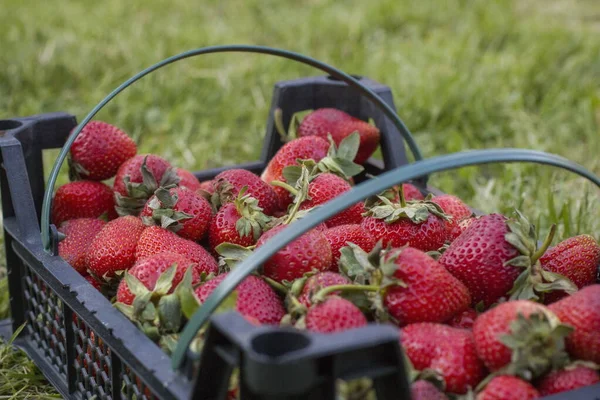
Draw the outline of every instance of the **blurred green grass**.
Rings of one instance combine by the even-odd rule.
[[[443,2],[383,0],[377,2],[313,0],[299,2],[266,0],[227,0],[218,2],[160,1],[156,0],[52,2],[0,0],[0,119],[54,111],[67,111],[81,118],[120,82],[160,59],[199,46],[239,43],[260,44],[294,50],[320,59],[351,73],[367,76],[392,87],[399,113],[414,134],[427,157],[468,149],[500,147],[523,147],[553,152],[574,160],[600,175],[600,40],[600,3],[594,0],[520,1],[447,0]],[[119,96],[97,116],[123,128],[135,137],[143,152],[158,152],[182,167],[200,169],[255,159],[259,153],[274,82],[320,73],[287,61],[257,55],[235,54],[206,56],[177,63],[152,74]],[[464,169],[432,176],[432,183],[443,190],[460,195],[476,208],[489,212],[509,212],[517,206],[545,232],[551,223],[559,223],[559,238],[584,232],[599,237],[598,190],[573,175],[546,167],[516,164]],[[31,364],[25,373],[4,378],[14,365],[27,365],[23,356],[14,355],[0,366],[0,398],[10,398],[14,387],[25,387],[19,398],[39,396],[50,389],[41,385]],[[0,313],[6,315],[6,298],[0,295]],[[48,168],[57,152],[52,152],[45,157]]]

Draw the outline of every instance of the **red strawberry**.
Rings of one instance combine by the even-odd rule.
[[[433,384],[425,380],[418,380],[411,385],[411,396],[412,400],[448,400],[448,397],[442,392]]]
[[[62,186],[56,191],[53,202],[52,211],[52,223],[59,227],[63,222],[71,219],[86,218],[97,218],[105,216],[108,219],[113,219],[117,217],[112,190],[108,186],[100,182],[90,181],[75,181]]]
[[[125,182],[125,177],[129,177],[129,181],[132,183],[143,183],[142,167],[145,162],[148,169],[158,184],[159,183],[168,169],[171,168],[171,164],[164,159],[155,155],[149,154],[147,155],[137,155],[125,161],[118,169],[114,183],[113,190],[124,196],[129,196],[130,194],[127,186]]]
[[[477,395],[476,400],[533,400],[538,398],[541,396],[538,392],[531,384],[517,377],[508,375],[502,375],[494,377],[485,387],[484,390]]]
[[[346,285],[351,284],[349,279],[335,272],[326,271],[318,273],[307,278],[303,284],[298,300],[302,304],[308,308],[312,303],[312,296],[317,293],[320,289],[335,285]],[[340,293],[338,292],[333,292],[334,296]]]
[[[200,245],[190,240],[185,239],[166,229],[157,226],[153,226],[145,229],[139,239],[136,252],[136,260],[141,260],[152,255],[164,252],[171,252],[179,254],[185,257],[197,265],[197,270],[199,274],[204,273],[209,274],[218,272],[218,268],[216,260]]]
[[[115,276],[115,272],[127,270],[134,264],[137,244],[140,237],[145,227],[140,219],[132,216],[128,216],[118,218],[106,224],[93,240],[89,248],[86,260],[89,270],[97,277],[102,277],[111,278]]]
[[[444,325],[432,323],[416,323],[404,327],[401,331],[400,339],[406,354],[416,369],[421,370],[428,368],[437,372],[444,378],[448,392],[461,394],[466,393],[469,387],[474,388],[485,376],[485,368],[477,356],[472,333],[467,330],[454,328]]]
[[[210,181],[205,181],[200,183],[200,188],[197,190],[201,190],[206,192],[210,194],[213,194],[215,190],[215,181],[213,180],[208,180]]]
[[[202,239],[206,233],[212,217],[212,209],[210,203],[202,196],[184,187],[176,187],[169,190],[162,188],[158,189],[152,197],[147,202],[141,214],[142,221],[147,225],[151,225],[156,224],[175,232],[181,237],[195,241]]]
[[[200,280],[199,275],[193,263],[183,256],[174,253],[164,252],[146,258],[137,262],[128,272],[135,277],[150,291],[154,290],[155,286],[160,275],[172,266],[176,265],[176,270],[175,275],[172,281],[172,285],[168,293],[172,293],[182,280],[187,269],[192,267],[192,284],[197,284]],[[129,305],[133,303],[135,296],[130,290],[125,279],[120,282],[117,292],[117,301]]]
[[[413,185],[408,183],[403,183],[402,186],[403,191],[406,201],[417,200],[424,200],[425,198],[418,188],[417,187]],[[399,201],[399,197],[396,201],[397,202]]]
[[[363,164],[373,153],[377,149],[380,139],[380,133],[378,128],[366,122],[351,116],[343,111],[332,108],[322,108],[314,111],[307,115],[302,121],[297,130],[298,137],[315,136],[327,139],[330,133],[334,142],[339,145],[342,140],[354,132],[358,132],[360,136],[360,146],[354,161],[359,164]]]
[[[303,276],[306,273],[313,271],[325,271],[330,268],[332,256],[329,244],[323,233],[317,230],[313,229],[287,245],[270,258],[263,266],[263,271],[264,275],[279,282],[285,280],[292,281]],[[279,225],[263,234],[257,242],[257,247],[264,245],[267,241],[273,238],[287,226],[285,225]]]
[[[137,150],[136,144],[126,133],[114,126],[102,121],[90,121],[82,130],[71,147],[69,160],[70,170],[70,176],[75,179],[87,179],[97,181],[105,180],[113,177],[122,163],[136,154]]]
[[[276,193],[271,186],[263,181],[256,175],[249,171],[241,169],[231,169],[222,172],[215,177],[215,188],[220,196],[220,205],[232,202],[237,198],[242,188],[247,187],[246,193],[252,197],[258,200],[258,206],[261,207],[266,215],[271,215],[278,210],[278,201]]]
[[[286,167],[296,165],[298,159],[311,159],[317,162],[326,157],[330,145],[327,140],[318,137],[310,136],[297,139],[283,145],[271,160],[261,175],[261,179],[267,183],[270,183],[275,180],[285,182],[282,170]],[[292,197],[286,189],[279,187],[275,187],[274,190],[277,195],[280,209],[286,209],[292,201]]]
[[[359,308],[355,306],[352,302],[337,296],[331,296],[326,298],[324,302],[319,304],[314,305],[308,309],[305,319],[306,327],[309,331],[321,333],[333,333],[360,327],[367,325],[367,320]]]
[[[179,186],[185,187],[190,190],[194,192],[202,188],[201,184],[191,171],[181,168],[176,168],[175,171],[180,180],[179,182]]]
[[[86,218],[82,218],[66,221],[60,226],[59,231],[65,235],[65,239],[60,242],[58,246],[59,255],[77,271],[83,275],[87,275],[86,255],[92,241],[101,230],[106,223],[100,219]]]
[[[350,224],[346,225],[341,225],[330,228],[325,231],[324,234],[330,245],[332,253],[332,260],[331,271],[338,271],[338,262],[341,254],[340,250],[350,242],[357,245],[366,252],[370,252],[375,246],[376,242],[372,235],[358,224]]]
[[[580,235],[566,240],[547,250],[540,260],[543,269],[560,274],[571,280],[579,289],[592,284],[596,282],[597,269],[600,264],[600,246],[590,235]],[[563,292],[554,292],[548,294],[544,299],[546,303],[550,303],[563,297],[567,294]]]
[[[566,349],[573,358],[578,359],[591,361],[600,364],[600,283],[585,287],[576,293],[550,305],[549,309],[556,314],[563,323],[571,326],[575,329],[573,333],[566,338]]]
[[[531,301],[520,300],[502,303],[480,315],[474,323],[473,330],[477,352],[480,358],[491,371],[496,371],[510,364],[518,368],[516,372],[520,373],[526,371],[534,377],[542,375],[557,363],[567,357],[563,349],[564,345],[564,337],[570,333],[571,329],[563,325],[549,309],[542,305]]]
[[[537,388],[542,396],[547,396],[553,394],[574,390],[583,387],[593,385],[600,382],[600,378],[597,371],[595,369],[582,365],[575,364],[562,370],[554,371],[548,374],[537,383]]]
[[[447,240],[452,242],[462,234],[477,218],[475,217],[468,217],[470,218],[465,218],[461,220],[457,223],[453,223],[447,230]]]
[[[445,214],[449,215],[451,218],[446,224],[447,234],[448,240],[454,240],[450,237],[455,233],[451,233],[455,226],[459,224],[462,220],[472,216],[473,212],[462,200],[455,196],[447,194],[433,197],[431,201],[437,204],[441,207]]]
[[[235,290],[237,294],[236,307],[237,311],[250,320],[256,320],[263,324],[278,325],[285,313],[282,301],[271,287],[267,283],[257,276],[250,275],[241,282]],[[204,302],[208,297],[227,275],[227,272],[208,281],[196,289],[195,292],[201,302]]]
[[[471,330],[476,319],[478,315],[477,311],[471,308],[470,308],[460,313],[455,315],[447,324],[451,326],[457,328],[467,329]]]

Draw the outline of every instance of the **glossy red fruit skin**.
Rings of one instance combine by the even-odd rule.
[[[600,382],[600,378],[596,370],[583,366],[578,366],[572,369],[567,369],[551,372],[539,381],[536,386],[542,396],[547,396],[553,394],[574,390],[583,387],[593,385]]]
[[[484,366],[477,356],[472,332],[467,330],[454,328],[444,325],[432,323],[415,323],[401,329],[400,339],[406,354],[416,369],[420,370],[431,368],[442,375],[446,383],[446,391],[453,393],[462,394],[466,393],[469,387],[474,388],[484,377],[486,373]]]
[[[138,241],[145,227],[139,218],[131,216],[127,216],[118,218],[106,224],[93,240],[89,248],[86,260],[89,270],[99,277],[114,277],[116,271],[127,270],[132,267],[135,261],[135,254]]]
[[[500,342],[499,338],[504,335],[510,333],[510,325],[517,317],[519,312],[526,317],[535,312],[549,312],[545,306],[531,301],[523,300],[513,301],[500,304],[489,310],[481,314],[476,320],[473,327],[473,332],[476,346],[479,357],[490,371],[495,371],[501,368],[510,362],[512,353],[510,349]]]
[[[330,173],[321,173],[314,180],[310,182],[308,189],[308,197],[310,198],[303,202],[299,209],[303,210],[310,209],[317,206],[322,205],[344,193],[352,189],[351,185],[341,177]],[[364,210],[364,202],[359,202],[326,221],[326,225],[329,227],[348,224],[358,224],[362,221]]]
[[[312,296],[319,290],[323,288],[335,285],[343,285],[351,283],[349,279],[337,273],[329,271],[326,271],[315,274],[307,279],[299,296],[298,297],[298,301],[306,307],[310,307],[312,303],[311,300]],[[334,296],[340,292],[333,292]]]
[[[327,240],[322,232],[313,229],[287,245],[272,256],[268,261],[263,264],[263,274],[268,277],[276,281],[281,282],[285,280],[292,281],[302,277],[305,273],[313,271],[325,271],[329,269],[331,265],[331,249]],[[268,231],[261,236],[257,243],[257,247],[264,245],[267,241],[272,239],[280,232],[288,226],[280,225]]]
[[[215,216],[211,220],[208,232],[208,236],[210,249],[214,252],[216,247],[220,244],[226,242],[240,245],[241,246],[247,247],[255,244],[256,242],[253,235],[241,236],[236,228],[236,223],[241,217],[234,203],[228,203],[219,209]]]
[[[250,275],[236,287],[237,297],[236,308],[238,312],[250,320],[255,320],[263,324],[278,325],[285,314],[285,310],[282,301],[275,291],[263,280],[257,276]],[[227,272],[208,281],[197,288],[195,292],[200,301],[204,302],[208,297],[227,275]]]
[[[580,235],[565,240],[559,243],[555,246],[547,250],[540,260],[542,267],[546,270],[560,274],[568,278],[580,289],[596,282],[596,277],[600,263],[600,246],[590,235]],[[566,296],[565,292],[552,292],[545,295],[544,302],[548,304]]]
[[[288,166],[297,165],[297,159],[311,159],[317,162],[324,158],[327,154],[330,145],[328,141],[319,137],[313,136],[309,136],[296,139],[283,145],[271,160],[261,175],[261,179],[268,183],[276,180],[285,182],[283,175],[283,168]],[[279,187],[273,187],[278,198],[279,208],[284,211],[292,201],[292,197],[288,191]]]
[[[380,139],[380,133],[378,128],[366,122],[352,116],[340,110],[332,108],[322,108],[314,111],[305,117],[298,127],[297,131],[298,137],[315,136],[320,137],[327,140],[330,133],[334,142],[339,145],[342,140],[357,130],[360,137],[360,144],[359,149],[354,161],[359,164],[363,164],[373,153],[377,149]]]
[[[340,249],[346,246],[348,242],[352,242],[368,253],[375,247],[376,242],[373,236],[360,225],[358,224],[349,224],[345,225],[341,225],[330,228],[323,232],[330,245],[332,253],[332,262],[330,270],[333,271],[339,271],[338,262],[341,255]]]
[[[448,323],[448,325],[457,328],[472,330],[474,323],[478,316],[478,313],[474,309],[470,308],[460,313],[456,314]]]
[[[182,228],[175,233],[180,236],[186,239],[197,241],[202,239],[208,231],[208,227],[212,218],[212,208],[209,202],[202,196],[184,187],[177,187],[169,190],[172,196],[176,195],[178,200],[174,207],[174,211],[184,212],[192,216],[192,218],[180,221]],[[148,201],[140,215],[142,217],[151,217],[153,212],[149,205],[151,201],[155,198],[154,194]]]
[[[136,260],[138,261],[158,253],[169,252],[180,254],[196,264],[198,273],[214,274],[218,274],[218,266],[216,260],[202,246],[195,242],[183,238],[172,232],[157,226],[146,227],[139,240],[136,251]]]
[[[494,378],[487,384],[483,391],[477,395],[476,400],[532,400],[540,398],[540,393],[529,383],[517,377],[506,375],[502,375]]]
[[[330,296],[322,303],[313,306],[308,309],[305,319],[306,327],[309,331],[321,333],[332,333],[344,331],[349,329],[361,327],[367,325],[367,320],[359,308],[349,301],[337,296]]]
[[[405,200],[409,201],[412,200],[424,200],[425,197],[423,195],[416,186],[413,185],[408,183],[404,183],[403,185],[402,183],[403,192]],[[396,200],[399,201],[399,199]]]
[[[400,219],[392,223],[388,223],[383,220],[372,217],[365,217],[361,224],[363,228],[372,234],[376,241],[382,240],[384,248],[389,245],[395,248],[402,247],[408,245],[423,251],[432,251],[437,250],[445,244],[446,234],[445,222],[440,218],[434,215],[430,215],[427,221],[420,224],[416,224],[407,219]]]
[[[170,163],[161,157],[150,154],[148,155],[137,155],[125,161],[119,168],[116,175],[113,186],[113,190],[124,196],[128,196],[124,181],[125,176],[129,176],[132,183],[141,183],[143,180],[141,169],[145,158],[147,157],[146,166],[153,175],[159,184],[166,170],[171,167]]]
[[[520,254],[518,250],[506,241],[504,237],[508,231],[506,223],[506,217],[498,214],[490,214],[479,218],[471,224],[464,233],[457,238],[443,254],[439,261],[448,271],[465,284],[471,293],[473,306],[483,300],[486,308],[507,294],[513,286],[515,280],[522,271],[521,268],[503,264]]]
[[[176,168],[176,175],[180,178],[179,187],[185,187],[194,192],[202,188],[201,184],[198,180],[193,174],[193,173],[185,169],[181,168]]]
[[[87,275],[87,271],[86,256],[89,248],[93,240],[106,223],[102,220],[91,218],[83,218],[66,221],[60,226],[59,231],[67,237],[59,243],[58,248],[59,255],[78,272],[83,275]]]
[[[137,149],[135,142],[124,132],[118,128],[105,122],[99,121],[90,121],[82,130],[71,147],[70,154],[72,162],[77,163],[87,171],[87,174],[81,172],[79,173],[82,178],[95,181],[101,181],[114,177],[120,165],[128,159],[136,155]]]
[[[127,272],[136,277],[149,291],[153,290],[160,275],[173,265],[177,265],[176,272],[172,282],[172,286],[168,293],[172,293],[182,280],[188,268],[192,267],[192,284],[194,285],[201,282],[195,264],[183,256],[175,253],[164,252],[146,258],[135,263],[133,267]],[[125,279],[122,279],[118,286],[117,295],[117,301],[129,305],[133,303],[135,296],[130,290]]]
[[[390,315],[396,319],[401,326],[419,322],[444,322],[468,308],[471,300],[467,288],[449,273],[435,260],[420,250],[408,247],[402,250],[395,262],[397,269],[393,276],[406,284],[406,288],[399,286],[392,287],[387,290],[383,303]]]
[[[442,392],[438,389],[430,382],[423,380],[418,380],[411,385],[411,396],[412,400],[448,400],[448,397]]]
[[[573,359],[587,360],[600,364],[600,284],[596,284],[585,287],[574,294],[548,306],[548,308],[558,316],[562,323],[570,325],[576,329],[566,339],[566,348],[568,352]]]
[[[222,172],[215,177],[213,181],[218,182],[223,179],[228,182],[234,187],[235,191],[232,200],[236,198],[238,193],[244,186],[248,186],[246,193],[258,200],[258,204],[263,209],[263,213],[267,215],[271,215],[278,210],[278,199],[276,194],[272,187],[258,176],[249,171],[241,169],[231,169]]]
[[[447,194],[433,197],[432,201],[440,206],[445,213],[451,217],[450,221],[446,221],[447,237],[449,241],[453,240],[451,232],[457,224],[458,224],[464,219],[470,217],[473,213],[469,207],[459,198],[455,196]]]
[[[452,242],[458,238],[476,219],[476,217],[468,217],[470,218],[465,218],[461,220],[457,223],[452,224],[451,227],[447,229],[447,241]]]
[[[84,218],[98,218],[106,214],[110,220],[117,217],[112,190],[108,186],[101,182],[89,181],[74,181],[66,184],[58,188],[55,194],[52,206],[51,220],[54,225],[59,226],[65,221],[73,219]]]
[[[207,192],[211,194],[213,194],[215,189],[214,187],[215,181],[213,180],[208,180],[210,181],[205,181],[200,183],[200,187],[199,190],[202,190]]]

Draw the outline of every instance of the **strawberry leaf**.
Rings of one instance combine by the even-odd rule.
[[[226,242],[222,243],[215,247],[215,251],[221,256],[219,259],[219,265],[223,270],[227,271],[233,269],[237,264],[245,259],[253,253],[254,246],[246,247],[238,245],[233,243]]]
[[[153,293],[158,296],[163,296],[167,294],[172,287],[173,280],[175,276],[177,268],[177,264],[173,264],[160,275],[156,283],[154,288]]]
[[[180,302],[178,296],[175,294],[172,294],[161,297],[158,303],[158,314],[160,327],[163,331],[170,332],[178,332],[180,328],[182,319],[182,311]]]
[[[353,160],[356,156],[358,152],[360,144],[360,136],[358,131],[355,131],[343,139],[340,143],[338,147],[336,156],[342,159]]]
[[[133,275],[126,271],[125,270],[124,277],[125,281],[129,289],[134,296],[138,297],[150,292],[146,286]]]
[[[300,179],[302,172],[302,167],[298,165],[291,165],[293,166],[288,166],[284,168],[283,169],[282,174],[284,178],[287,183],[293,186],[295,186],[297,181]]]

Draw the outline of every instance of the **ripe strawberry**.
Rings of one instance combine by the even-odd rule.
[[[305,117],[297,128],[297,133],[299,137],[316,136],[327,140],[329,133],[334,141],[338,146],[342,140],[354,132],[358,132],[360,136],[360,146],[354,161],[359,164],[364,164],[377,148],[380,140],[380,133],[378,128],[366,122],[351,116],[343,111],[332,108],[321,108],[312,112]]]
[[[137,244],[140,237],[145,227],[140,219],[132,216],[127,216],[118,218],[106,224],[93,240],[89,248],[86,260],[89,269],[96,277],[108,279],[114,277],[116,272],[127,270],[134,264]]]
[[[433,197],[431,201],[439,205],[445,214],[449,215],[452,218],[448,221],[446,221],[447,236],[448,240],[452,240],[451,237],[452,236],[451,232],[455,226],[459,224],[462,220],[472,216],[474,214],[470,209],[462,200],[455,196],[447,194]]]
[[[480,315],[474,323],[473,330],[477,352],[480,358],[491,371],[496,371],[508,365],[513,369],[513,373],[522,373],[526,376],[540,376],[559,363],[564,361],[567,355],[564,349],[564,337],[571,332],[570,328],[560,324],[558,318],[547,308],[540,304],[525,300],[518,300],[500,304]]]
[[[412,400],[448,400],[448,397],[442,392],[433,384],[425,380],[418,380],[411,385],[411,396]]]
[[[113,177],[122,163],[136,154],[137,150],[136,144],[126,133],[114,126],[102,121],[90,121],[82,130],[74,142],[70,150],[69,164],[70,168],[69,172],[72,179],[86,179],[96,181],[102,181]]]
[[[193,173],[185,169],[181,168],[175,168],[175,171],[180,180],[179,182],[179,186],[184,187],[194,192],[202,188],[201,184],[198,180],[193,174]]]
[[[466,393],[469,387],[474,388],[485,376],[485,368],[477,356],[472,333],[467,330],[454,328],[444,325],[432,323],[415,323],[401,329],[400,340],[407,356],[417,370],[431,369],[437,372],[444,378],[447,392],[462,394]]]
[[[600,378],[596,370],[587,366],[574,364],[574,365],[561,370],[551,372],[539,381],[536,386],[542,396],[547,396],[552,394],[570,391],[583,387],[593,385],[600,382]]]
[[[453,223],[450,228],[447,228],[447,240],[452,242],[462,234],[477,218],[475,217],[469,217],[461,220],[457,223]]]
[[[215,190],[215,181],[213,180],[209,180],[200,183],[200,186],[198,190],[204,191],[210,194],[213,194]]]
[[[59,187],[55,194],[52,209],[52,221],[54,225],[59,226],[65,221],[72,219],[85,218],[94,218],[105,217],[110,220],[116,218],[115,205],[112,190],[106,185],[100,182],[90,181],[75,181]]]
[[[477,310],[470,308],[460,313],[456,314],[447,324],[453,327],[458,328],[472,330],[473,325],[478,316]]]
[[[375,246],[376,242],[372,235],[358,224],[350,224],[346,225],[341,225],[330,228],[325,231],[324,234],[331,247],[332,255],[331,271],[338,271],[338,262],[341,254],[340,252],[341,248],[347,246],[348,242],[354,243],[366,252],[370,252]]]
[[[78,272],[83,275],[87,275],[86,255],[92,241],[101,230],[105,224],[103,220],[91,218],[81,218],[64,222],[58,230],[67,237],[59,243],[58,248],[59,255]]]
[[[258,206],[263,209],[264,214],[271,215],[278,210],[278,201],[276,193],[271,186],[263,181],[256,175],[249,171],[241,169],[231,169],[222,172],[216,176],[214,180],[215,184],[215,188],[219,196],[219,201],[217,205],[221,205],[232,202],[236,199],[243,188],[247,186],[246,193],[258,200]]]
[[[417,200],[424,200],[425,198],[418,188],[415,186],[409,183],[403,183],[402,186],[403,191],[406,201]],[[401,201],[397,197],[396,202],[397,202]]]
[[[199,274],[205,273],[207,274],[219,272],[216,260],[200,245],[190,240],[185,239],[166,229],[156,226],[151,227],[147,227],[141,235],[138,242],[135,257],[137,261],[141,260],[152,255],[164,252],[172,252],[184,256],[192,262],[197,264],[197,270]]]
[[[311,136],[297,139],[283,145],[271,160],[261,175],[261,179],[267,183],[270,183],[275,180],[285,182],[283,174],[283,169],[288,166],[296,165],[298,159],[311,159],[317,162],[326,157],[330,145],[327,140],[317,137]],[[278,198],[278,205],[280,209],[286,209],[292,201],[291,195],[286,189],[279,187],[275,187],[274,190]]]
[[[306,327],[309,331],[321,333],[333,333],[360,327],[367,325],[367,320],[359,308],[355,306],[352,302],[337,296],[329,296],[323,303],[315,304],[308,309],[305,319]]]
[[[320,289],[335,285],[346,285],[351,284],[349,279],[335,272],[326,271],[315,274],[305,279],[301,278],[300,284],[302,285],[298,298],[299,302],[306,307],[310,307],[312,303],[312,296],[316,294]],[[334,296],[340,293],[338,292],[333,292]],[[293,285],[292,290],[296,289]]]
[[[270,258],[263,266],[263,274],[276,281],[281,282],[285,280],[290,281],[300,278],[306,273],[313,271],[325,271],[330,268],[332,256],[329,244],[323,233],[317,230],[313,229],[287,245]],[[279,225],[268,231],[261,236],[257,243],[257,247],[264,245],[267,241],[273,238],[287,226],[285,225]]]
[[[569,279],[580,289],[596,282],[597,269],[600,264],[600,246],[590,235],[580,235],[563,241],[546,251],[540,260],[543,269],[562,275]],[[564,297],[567,294],[563,292],[554,292],[547,295],[544,299],[547,304]]]
[[[493,378],[477,396],[475,400],[533,400],[539,398],[540,395],[536,389],[529,383],[517,377],[508,375],[501,375]]]
[[[274,290],[264,281],[259,276],[250,275],[241,282],[235,290],[237,294],[236,307],[237,311],[247,318],[258,321],[262,324],[278,325],[285,313],[282,301]],[[227,272],[207,281],[197,288],[195,292],[201,303],[204,302],[208,297],[227,275]]]
[[[148,290],[153,291],[160,276],[171,266],[176,265],[176,270],[175,275],[172,281],[172,285],[168,293],[172,293],[183,278],[188,268],[192,267],[192,284],[197,284],[201,280],[194,264],[185,257],[175,253],[164,252],[146,258],[136,262],[128,272],[139,280]],[[135,296],[131,291],[125,279],[122,279],[118,287],[117,294],[117,301],[129,305],[133,303]]]
[[[600,365],[600,284],[595,284],[586,287],[580,290],[576,293],[550,305],[549,309],[556,314],[563,324],[567,324],[574,327],[574,332],[566,338],[566,347],[569,354],[576,359],[591,361]]]
[[[140,215],[144,223],[149,226],[155,224],[175,232],[181,237],[195,241],[202,239],[205,235],[212,217],[212,209],[210,203],[202,196],[184,187],[177,187],[170,189],[159,188],[155,193],[148,201]]]

